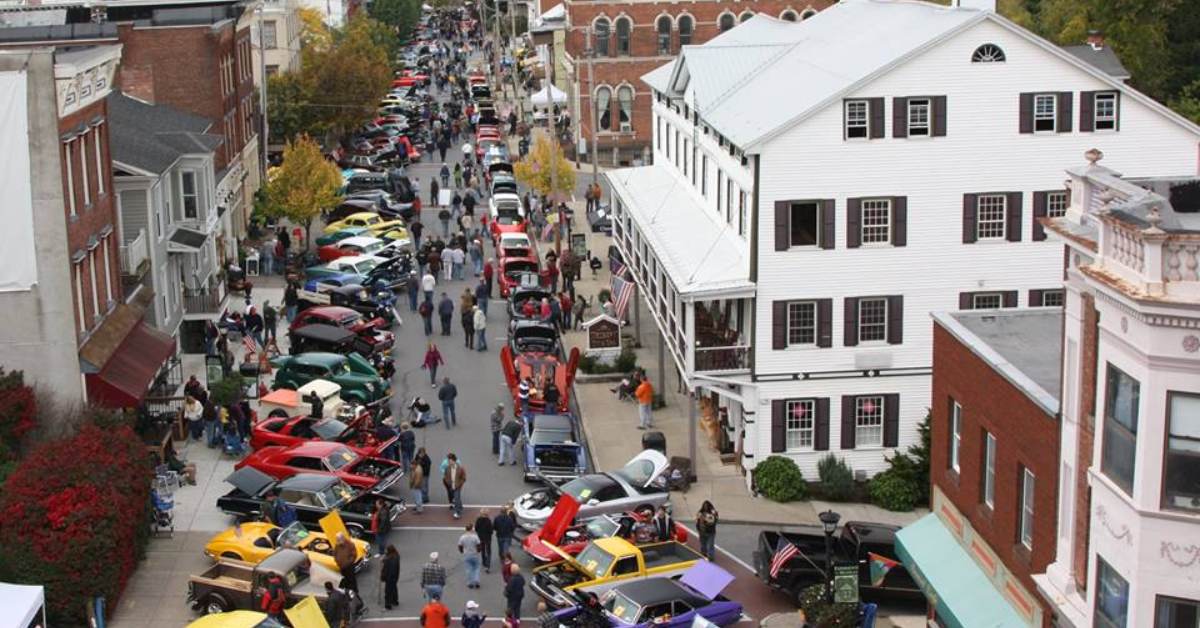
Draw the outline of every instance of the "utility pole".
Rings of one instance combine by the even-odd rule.
[[[513,93],[517,108],[519,120],[523,121],[523,100],[520,95],[518,89],[518,77],[520,66],[515,54],[515,45],[512,58],[513,66],[511,76],[513,87]],[[512,41],[516,41],[515,18],[515,0],[509,0],[508,10],[510,21],[510,36]]]
[[[492,22],[493,40],[493,69],[496,80],[497,90],[502,89],[500,66],[501,57],[500,53],[499,18],[499,0],[492,0],[496,3],[493,7],[493,18]]]
[[[590,124],[590,153],[592,169],[592,184],[598,183],[597,116],[597,109],[595,101],[594,78],[594,64],[595,50],[592,44],[590,26],[586,29],[587,45],[586,50],[588,74],[588,93]]]

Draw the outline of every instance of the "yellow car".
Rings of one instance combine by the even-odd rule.
[[[339,531],[350,537],[341,519],[335,511],[321,520],[322,533],[310,531],[297,521],[284,528],[280,528],[270,523],[260,522],[247,522],[218,534],[205,547],[205,554],[214,559],[229,558],[257,564],[281,547],[292,547],[305,551],[311,561],[335,572],[339,571],[333,556],[333,540]],[[356,568],[360,568],[369,554],[369,544],[363,540],[352,539],[356,548],[357,560]]]
[[[324,230],[324,235],[331,235],[340,230],[352,227],[362,227],[367,229],[373,236],[377,237],[395,230],[404,228],[404,222],[400,220],[388,220],[375,213],[369,212],[358,212],[347,216],[343,219],[327,225]]]
[[[285,624],[270,618],[267,614],[248,610],[237,610],[218,614],[206,615],[188,624],[187,628],[285,628]],[[330,628],[315,598],[310,596],[283,612],[292,628]]]

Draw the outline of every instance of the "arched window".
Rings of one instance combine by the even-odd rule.
[[[980,46],[973,52],[971,60],[974,63],[983,63],[1006,62],[1006,57],[1004,51],[999,47],[991,43],[987,43]]]
[[[595,54],[599,56],[610,56],[610,46],[609,42],[610,36],[610,24],[608,19],[602,17],[597,19],[594,23],[595,43]]]
[[[617,49],[616,54],[619,56],[629,56],[630,52],[631,20],[626,17],[620,17],[615,21],[616,27]]]
[[[719,31],[724,32],[730,30],[735,26],[736,21],[734,17],[731,13],[725,13],[720,16],[719,21]]]
[[[797,22],[798,18],[797,14],[793,10],[788,9],[783,12],[780,16],[782,20],[792,22]]]
[[[657,51],[659,55],[667,55],[671,53],[671,41],[672,21],[670,17],[666,15],[662,15],[656,20],[657,43]]]
[[[691,42],[694,26],[693,18],[689,15],[683,15],[678,18],[679,46],[689,45]]]
[[[750,18],[754,16],[754,12],[749,11],[745,11],[740,15],[739,19],[739,23],[743,23],[750,19]]]
[[[597,89],[595,94],[596,118],[598,130],[607,131],[611,131],[611,114],[610,109],[612,92],[610,88],[606,86],[602,86]]]
[[[632,117],[634,93],[633,88],[627,85],[623,85],[617,89],[617,97],[619,108],[619,131],[632,131]]]
[[[807,8],[806,10],[802,12],[801,17],[802,20],[806,20],[816,15],[817,11],[811,8]]]

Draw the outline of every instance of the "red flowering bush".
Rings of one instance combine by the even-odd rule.
[[[105,596],[108,608],[113,608],[144,551],[149,532],[151,462],[144,445],[129,426],[102,427],[87,421],[74,436],[40,444],[21,459],[0,491],[0,537],[3,541],[0,563],[0,581],[45,585],[50,625],[85,625],[87,599]]]
[[[20,441],[37,423],[37,405],[34,391],[24,384],[22,371],[6,372],[0,367],[0,444],[5,445],[11,449],[16,449]]]

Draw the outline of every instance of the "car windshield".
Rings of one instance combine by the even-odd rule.
[[[532,435],[531,441],[535,444],[558,443],[570,442],[571,438],[571,431],[566,431],[539,429],[535,429]]]
[[[594,538],[605,538],[615,536],[621,525],[616,521],[608,517],[598,517],[588,521],[585,526],[589,537]]]
[[[601,475],[591,475],[577,478],[561,486],[561,491],[582,503],[586,502],[590,498],[603,488],[612,484],[611,480],[605,476]]]
[[[383,242],[373,242],[366,245],[362,247],[363,254],[368,255],[373,255],[379,251],[383,248]]]
[[[344,423],[335,419],[327,419],[317,423],[313,427],[313,431],[323,440],[332,440],[344,433],[348,426]]]
[[[338,507],[347,502],[355,498],[354,490],[348,485],[343,482],[338,481],[317,494],[323,506],[328,509],[332,509]]]
[[[298,521],[290,524],[279,532],[276,542],[276,547],[298,548],[311,533]]]
[[[513,225],[521,223],[521,218],[515,214],[499,214],[495,221],[501,225]]]
[[[372,226],[378,224],[381,220],[378,215],[367,217],[363,219],[363,224],[368,226]]]
[[[637,624],[636,620],[640,611],[640,607],[621,592],[613,590],[611,590],[605,596],[602,606],[610,614],[625,624]]]
[[[339,325],[343,327],[347,327],[355,324],[362,318],[361,314],[355,312],[351,313],[347,313],[338,320]]]
[[[607,574],[610,567],[615,560],[615,556],[607,552],[593,543],[589,543],[579,555],[576,560],[594,577],[598,575],[602,575]]]
[[[364,275],[367,274],[377,266],[377,261],[368,259],[360,261],[352,266],[355,273]]]
[[[325,457],[324,462],[329,469],[336,471],[343,469],[352,463],[356,460],[356,455],[348,448],[344,447],[340,447],[333,450],[329,455]]]
[[[505,267],[505,274],[515,277],[520,273],[535,272],[537,271],[536,264],[526,261],[516,261],[508,263]]]
[[[642,459],[632,461],[619,470],[613,473],[633,486],[641,487],[649,483],[655,472],[655,466],[653,462],[649,460]]]

